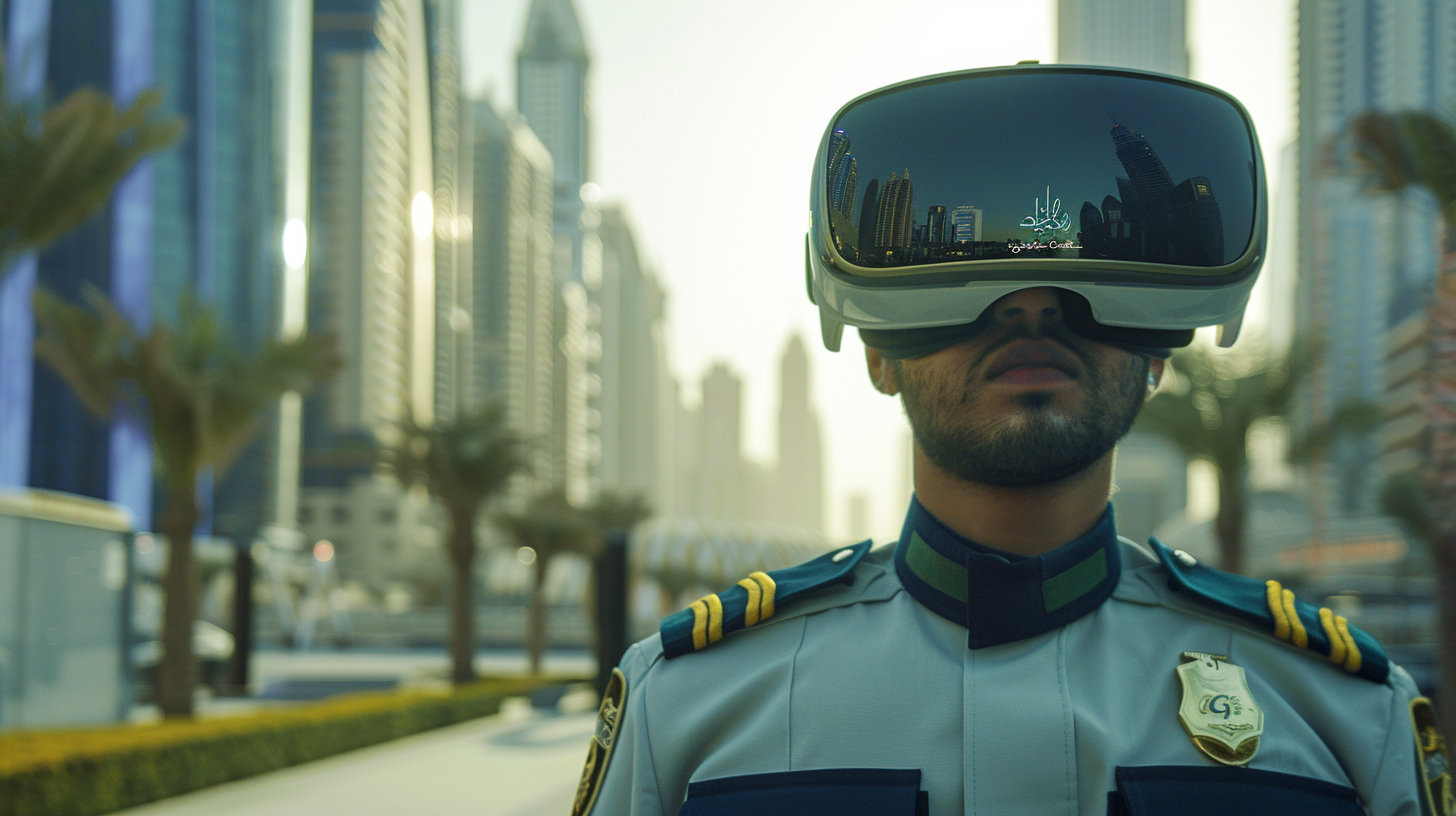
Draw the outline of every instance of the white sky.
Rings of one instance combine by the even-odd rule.
[[[914,4],[869,0],[739,0],[733,4],[651,0],[574,0],[592,56],[592,173],[606,200],[625,202],[639,241],[668,288],[674,370],[690,394],[711,362],[726,359],[745,379],[745,438],[750,458],[772,460],[778,359],[791,332],[800,332],[811,350],[812,391],[825,433],[829,530],[847,536],[848,495],[861,491],[869,496],[869,533],[880,539],[897,536],[903,512],[908,429],[897,401],[875,394],[866,379],[858,336],[848,329],[838,355],[823,350],[815,310],[804,293],[803,246],[812,158],[830,117],[850,97],[889,83],[932,73],[1055,58],[1055,0],[923,0]],[[1193,78],[1221,87],[1245,102],[1259,130],[1276,206],[1279,150],[1294,136],[1294,0],[1189,0],[1189,36]],[[514,106],[515,57],[530,0],[463,0],[461,40],[466,89]],[[724,254],[724,231],[702,231],[702,207],[733,215],[733,255]],[[1256,301],[1250,320],[1264,318]]]

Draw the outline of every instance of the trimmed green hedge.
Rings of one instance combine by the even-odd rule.
[[[447,693],[378,693],[350,695],[311,705],[208,720],[169,721],[153,725],[0,734],[0,816],[92,816],[287,767],[498,712],[502,699],[545,686],[570,682],[574,677],[485,681]]]

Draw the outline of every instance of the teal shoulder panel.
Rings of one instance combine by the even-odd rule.
[[[870,549],[873,541],[867,540],[853,546],[837,549],[796,566],[767,573],[754,573],[728,590],[700,599],[687,608],[663,619],[660,628],[664,657],[669,659],[705,648],[730,633],[765,621],[782,611],[796,599],[835,584],[852,585],[854,568]]]
[[[1263,632],[1324,656],[1350,673],[1384,684],[1390,672],[1389,658],[1374,637],[1329,611],[1292,597],[1275,582],[1259,580],[1225,572],[1203,565],[1169,548],[1154,538],[1150,542],[1168,573],[1170,587],[1205,605],[1243,620]]]

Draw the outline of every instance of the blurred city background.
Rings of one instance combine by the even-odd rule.
[[[540,717],[584,717],[602,663],[699,595],[863,538],[894,540],[911,491],[910,434],[898,404],[868,388],[857,337],[828,354],[804,291],[803,236],[812,156],[835,109],[859,93],[912,76],[1028,60],[1135,67],[1207,81],[1243,100],[1259,129],[1271,196],[1269,250],[1239,344],[1222,352],[1205,336],[1172,362],[1179,375],[1118,450],[1113,502],[1123,536],[1158,539],[1216,565],[1283,582],[1376,635],[1430,693],[1438,688],[1438,541],[1449,532],[1431,498],[1431,394],[1440,394],[1429,314],[1456,204],[1415,169],[1399,184],[1359,157],[1399,155],[1370,113],[1433,112],[1450,123],[1456,99],[1456,0],[1096,0],[746,3],[734,6],[609,0],[0,0],[5,139],[0,195],[0,216],[0,733],[251,713],[357,692],[403,693],[502,678],[539,679],[496,697],[530,700]],[[521,776],[512,814],[565,808],[580,756]],[[924,245],[933,213],[917,212],[907,240]],[[537,745],[492,737],[493,751]]]

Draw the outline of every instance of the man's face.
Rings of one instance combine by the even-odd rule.
[[[931,462],[966,482],[1023,488],[1058,481],[1084,470],[1106,455],[1130,428],[1147,394],[1150,361],[1146,357],[1075,336],[1061,320],[1060,304],[1053,289],[1037,288],[1009,294],[991,306],[984,331],[972,338],[925,357],[889,362],[917,441]]]

